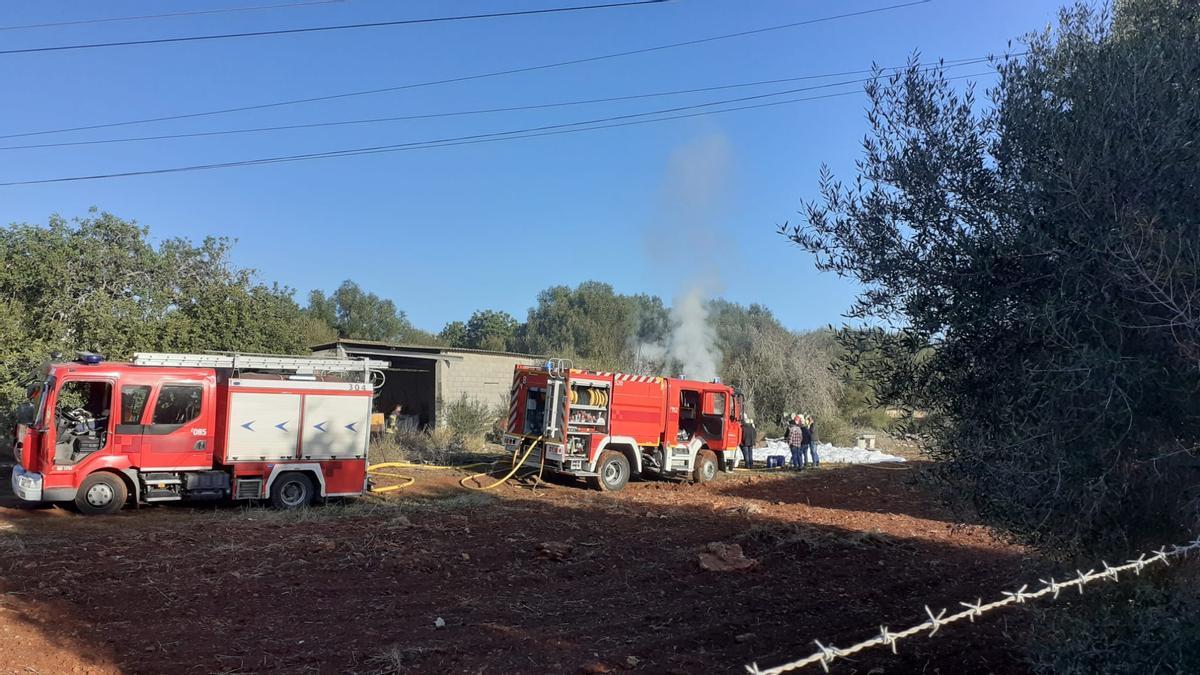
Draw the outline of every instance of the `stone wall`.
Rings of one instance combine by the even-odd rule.
[[[540,365],[542,358],[448,350],[447,355],[461,356],[461,359],[439,360],[437,367],[437,394],[439,402],[443,404],[457,401],[465,394],[469,398],[494,408],[507,405],[515,366],[519,364],[526,365]]]

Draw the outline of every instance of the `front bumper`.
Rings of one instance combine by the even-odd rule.
[[[40,473],[26,471],[21,465],[13,466],[11,481],[11,486],[16,496],[24,501],[39,502],[43,500],[43,479]]]

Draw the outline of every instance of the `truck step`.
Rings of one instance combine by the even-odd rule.
[[[179,493],[169,490],[160,489],[156,490],[148,490],[143,493],[143,500],[147,502],[172,501],[178,501],[182,498]]]

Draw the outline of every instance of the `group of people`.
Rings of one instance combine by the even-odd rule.
[[[785,418],[786,426],[785,436],[791,452],[791,467],[796,470],[803,470],[811,457],[811,465],[816,469],[820,464],[817,446],[818,440],[814,417],[797,414]],[[757,433],[751,418],[745,416],[742,421],[742,437],[740,446],[746,469],[754,469],[753,450],[757,440]]]
[[[785,435],[791,454],[791,468],[795,470],[803,470],[809,457],[813,468],[819,467],[820,463],[817,448],[818,439],[814,419],[811,415],[807,416],[797,414],[793,417],[788,424]]]

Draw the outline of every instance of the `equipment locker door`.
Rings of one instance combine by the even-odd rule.
[[[213,418],[214,405],[211,381],[199,380],[166,381],[156,387],[143,429],[141,469],[190,469],[212,468]]]

